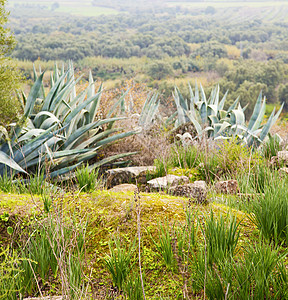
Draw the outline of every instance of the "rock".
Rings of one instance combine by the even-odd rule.
[[[281,168],[279,169],[279,173],[284,174],[286,174],[287,176],[288,172],[288,168],[286,167]]]
[[[48,296],[44,297],[37,297],[29,298],[31,297],[27,298],[22,299],[24,300],[61,300],[64,298],[61,296]]]
[[[239,192],[239,188],[238,183],[236,180],[227,180],[225,181],[220,181],[215,184],[215,189],[217,193],[226,194],[236,194]]]
[[[285,164],[283,165],[288,165],[288,151],[279,151],[277,154],[277,156],[273,156],[270,161],[270,164],[273,166],[281,165]]]
[[[106,171],[107,175],[108,173],[107,180],[107,186],[108,188],[125,183],[135,182],[137,180],[138,183],[144,184],[147,182],[146,177],[149,171],[150,172],[154,172],[157,168],[153,166],[141,166],[139,167],[131,167],[112,169]]]
[[[171,187],[169,190],[170,193],[176,196],[182,196],[195,199],[196,202],[202,204],[206,202],[207,194],[207,187],[205,181],[196,181],[193,183],[186,184],[182,185],[179,185],[175,187]]]
[[[189,178],[186,176],[179,176],[168,174],[167,176],[156,178],[149,181],[147,183],[150,190],[164,190],[170,188],[168,187],[176,186],[182,184],[188,183],[189,182]]]
[[[123,192],[132,191],[134,192],[137,188],[137,186],[133,184],[122,184],[118,185],[113,187],[114,188],[109,189],[109,191],[116,192]]]
[[[277,153],[277,157],[278,161],[279,162],[283,161],[285,165],[288,164],[288,151],[280,151]]]

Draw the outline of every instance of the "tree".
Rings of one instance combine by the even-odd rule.
[[[147,70],[147,74],[152,78],[158,80],[160,80],[169,76],[173,74],[173,70],[171,66],[167,63],[165,62],[159,61],[148,65]]]
[[[7,22],[8,13],[6,12],[5,7],[6,0],[0,0],[0,125],[6,125],[10,123],[18,120],[21,107],[19,102],[16,97],[15,90],[20,87],[21,77],[18,70],[16,70],[16,67],[12,61],[8,56],[11,52],[15,45],[15,40],[9,29],[5,26]]]
[[[284,109],[287,111],[288,109],[288,83],[284,84],[282,84],[279,86],[278,95],[280,103],[285,103]]]

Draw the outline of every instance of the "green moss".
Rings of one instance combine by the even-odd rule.
[[[201,175],[198,169],[195,168],[189,169],[178,168],[168,169],[168,174],[170,174],[178,176],[186,176],[188,177],[190,182],[193,182],[197,180],[201,180]]]
[[[86,246],[88,262],[86,271],[89,275],[93,266],[92,277],[100,292],[94,296],[100,298],[102,292],[110,289],[112,282],[109,274],[104,267],[103,259],[109,251],[108,242],[112,237],[119,237],[123,244],[127,244],[137,236],[137,217],[135,209],[134,192],[124,192],[118,193],[105,190],[94,192],[90,194],[66,194],[62,197],[54,200],[54,209],[63,208],[64,218],[87,219]],[[159,234],[158,224],[167,220],[171,225],[185,222],[185,210],[189,199],[157,193],[140,193],[141,215],[141,248],[143,272],[145,276],[145,289],[148,299],[154,299],[158,297],[168,297],[175,299],[182,297],[182,277],[177,268],[168,271],[164,265],[163,260],[158,254],[150,235],[156,240]],[[193,204],[191,209],[197,213],[200,219],[212,210],[217,215],[235,215],[240,223],[241,230],[239,251],[242,251],[241,245],[246,245],[257,239],[258,232],[245,213],[220,203],[211,203],[205,206]],[[35,220],[34,214],[42,208],[41,199],[27,195],[0,194],[0,212],[8,212],[10,217],[25,218],[25,216],[31,217],[31,221]],[[134,254],[134,272],[138,274],[137,248]],[[6,222],[0,222],[1,226],[6,227]]]
[[[25,194],[17,195],[19,194],[8,194],[0,193],[0,213],[2,213],[6,211],[15,215],[27,215],[32,214],[32,215],[38,211],[39,212],[43,207],[43,205],[40,200],[39,197],[34,195],[33,198],[29,195]]]

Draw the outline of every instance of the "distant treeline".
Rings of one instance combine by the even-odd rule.
[[[43,60],[52,60],[59,59],[66,60],[71,59],[75,61],[88,56],[97,56],[123,58],[134,56],[139,57],[144,56],[156,59],[186,55],[191,55],[195,57],[199,55],[205,57],[210,56],[219,58],[228,56],[225,45],[235,45],[241,50],[243,58],[248,58],[253,49],[269,50],[274,49],[287,51],[288,47],[288,32],[286,23],[267,24],[257,20],[246,23],[234,24],[232,30],[231,25],[211,19],[205,21],[201,18],[190,16],[179,17],[171,15],[153,16],[149,14],[133,15],[122,14],[113,16],[104,16],[96,18],[64,17],[62,21],[58,17],[50,18],[48,25],[46,19],[36,21],[19,18],[17,23],[12,23],[12,27],[19,42],[13,56],[19,59],[35,60],[39,57]],[[287,56],[277,53],[276,58],[288,60]],[[189,44],[201,44],[201,48],[195,49]],[[272,55],[269,59],[275,59]]]
[[[231,101],[240,94],[243,105],[257,100],[258,93],[262,90],[270,103],[288,102],[288,50],[288,23],[278,21],[270,23],[257,19],[244,22],[225,22],[212,16],[207,10],[198,15],[179,15],[176,9],[172,10],[168,9],[163,13],[137,13],[110,15],[95,17],[76,17],[63,14],[51,13],[49,17],[40,19],[36,9],[32,15],[28,10],[19,12],[16,8],[12,15],[11,24],[12,29],[15,33],[18,43],[13,55],[16,59],[29,61],[44,60],[72,60],[81,68],[91,68],[94,76],[103,79],[118,79],[132,78],[142,73],[141,80],[150,86],[158,89],[168,96],[175,84],[167,78],[179,79],[192,78],[195,73],[212,72],[215,80],[221,82],[222,88],[230,90]],[[111,59],[118,59],[112,63]],[[139,59],[144,58],[144,63]]]

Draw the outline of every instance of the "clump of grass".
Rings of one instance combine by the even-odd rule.
[[[228,215],[225,219],[222,215],[217,219],[215,218],[212,210],[209,217],[204,218],[205,222],[202,232],[205,237],[207,253],[207,259],[208,263],[212,264],[214,262],[220,262],[227,258],[232,257],[234,255],[239,238],[240,232],[238,228],[240,224],[237,221],[235,217],[228,220]]]
[[[11,193],[15,191],[15,186],[14,188],[13,181],[14,175],[12,172],[11,176],[8,176],[7,171],[5,172],[4,170],[3,175],[4,176],[0,176],[0,190],[1,190],[6,193]]]
[[[197,236],[199,228],[199,224],[197,221],[197,216],[196,212],[192,211],[190,203],[191,201],[190,199],[189,202],[185,211],[185,215],[186,219],[184,224],[179,224],[175,231],[176,231],[177,242],[178,254],[177,252],[178,257],[181,257],[181,260],[184,261],[188,258],[190,250],[196,248]]]
[[[170,165],[174,167],[185,168],[192,168],[198,166],[201,161],[203,160],[203,155],[200,150],[195,146],[186,146],[184,147],[180,145],[176,144],[172,147],[171,148],[171,152],[169,156],[169,161]]]
[[[258,164],[252,165],[250,169],[245,171],[239,172],[236,177],[239,187],[241,193],[255,194],[259,194],[264,193],[266,187],[270,185],[271,182],[274,182],[275,178],[279,178],[278,172],[270,167],[265,161],[262,161]]]
[[[261,242],[247,247],[245,253],[244,258],[234,265],[235,280],[233,292],[233,297],[236,299],[248,299],[253,295],[253,299],[283,299],[276,297],[277,292],[279,295],[283,293],[283,287],[279,287],[277,283],[279,279],[276,274],[278,273],[280,264],[287,255],[287,251],[282,252],[273,246]],[[287,272],[286,269],[282,275],[287,276]],[[271,289],[272,286],[277,287],[276,289]],[[287,289],[287,281],[285,285]]]
[[[84,192],[90,192],[100,188],[103,184],[101,179],[99,179],[99,169],[94,169],[90,170],[88,163],[87,165],[76,169],[75,174],[76,176],[79,189]]]
[[[7,172],[3,172],[3,176],[0,176],[0,190],[4,191],[6,193],[17,193],[22,194],[27,193],[33,195],[41,195],[44,193],[49,193],[49,190],[53,188],[48,185],[47,179],[44,178],[44,171],[40,171],[35,174],[29,174],[27,178],[24,178],[19,175],[16,177],[12,172],[9,177]]]
[[[85,286],[83,268],[85,262],[84,251],[84,247],[87,222],[81,220],[77,222],[73,215],[67,219],[63,220],[63,211],[58,210],[49,213],[48,217],[41,221],[36,220],[36,225],[32,231],[28,236],[27,242],[20,246],[21,257],[24,258],[19,265],[23,273],[23,277],[22,282],[23,288],[22,292],[28,295],[35,295],[38,293],[42,294],[42,289],[46,287],[47,283],[60,280],[62,293],[65,297],[79,299],[83,292]]]
[[[115,238],[114,241],[109,240],[109,245],[110,255],[108,255],[104,258],[104,262],[105,266],[111,275],[114,286],[118,288],[119,292],[123,289],[125,282],[133,266],[131,262],[135,248],[135,240],[129,244],[127,251],[125,247],[122,247],[119,239]]]
[[[141,300],[143,299],[143,295],[141,283],[141,279],[139,274],[137,273],[133,273],[129,276],[128,276],[124,287],[125,293],[125,294],[129,300]]]
[[[162,258],[166,267],[170,270],[172,270],[175,265],[175,259],[173,249],[173,245],[175,242],[175,237],[173,236],[173,232],[175,236],[174,227],[174,225],[172,225],[172,235],[170,232],[170,227],[168,222],[167,220],[166,224],[158,223],[158,229],[159,233],[158,237],[158,241],[156,241],[153,237],[151,233],[150,234],[151,239],[156,247],[158,251],[158,255]]]
[[[18,255],[16,251],[12,250],[8,248],[4,249],[0,247],[0,299],[17,299],[19,294],[26,287],[22,284],[23,276],[23,270],[19,267],[21,260]]]
[[[259,229],[262,235],[267,239],[272,239],[276,243],[284,241],[288,244],[288,210],[287,193],[288,185],[285,179],[281,179],[279,175],[275,174],[275,177],[270,177],[269,183],[268,180],[263,189],[263,193],[259,194],[256,200],[251,203],[251,219]]]
[[[29,179],[26,184],[26,188],[31,194],[35,194],[40,195],[47,189],[46,182],[44,178],[44,172],[42,171],[43,172],[38,172],[38,174],[32,175],[29,176]]]
[[[277,153],[282,150],[281,141],[279,136],[275,134],[275,135],[268,134],[268,140],[263,144],[262,151],[263,154],[266,159],[270,159],[272,158],[270,157],[277,156]]]
[[[155,159],[154,161],[154,165],[156,168],[155,172],[153,172],[153,177],[155,178],[159,177],[163,177],[167,175],[169,167],[169,165],[162,159]]]

